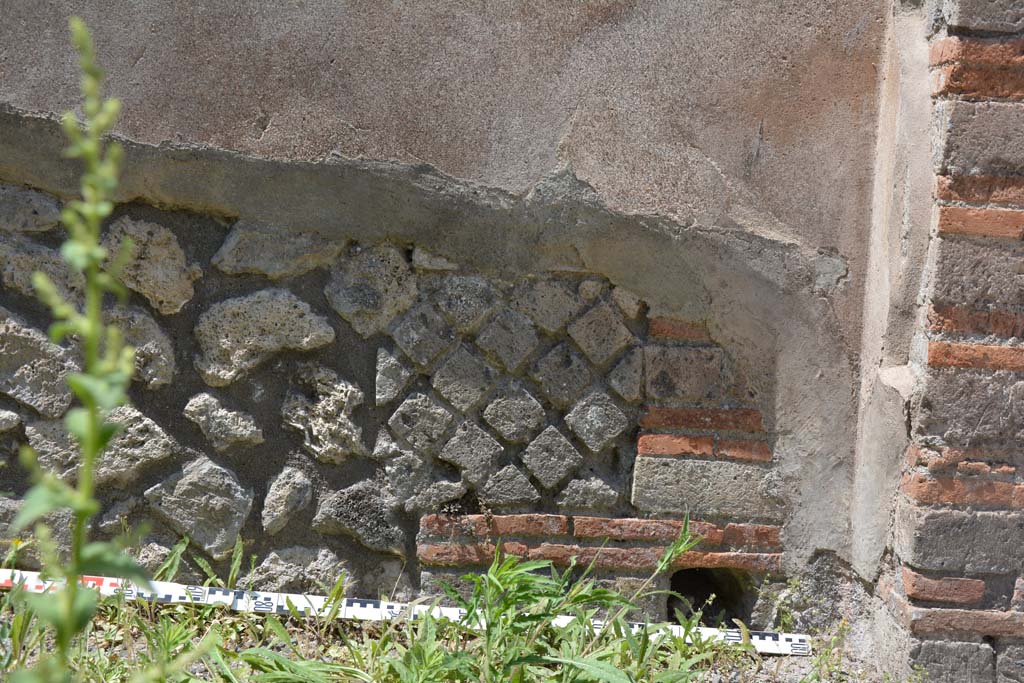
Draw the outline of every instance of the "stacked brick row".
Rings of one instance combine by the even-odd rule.
[[[1024,426],[1024,299],[1020,285],[1024,264],[1024,60],[1024,17],[1013,3],[960,3],[947,8],[948,34],[934,38],[929,55],[938,125],[930,306],[920,345],[926,373],[915,407],[913,441],[907,452],[895,523],[894,555],[899,566],[891,579],[882,579],[879,591],[904,628],[917,640],[913,655],[930,673],[929,680],[1018,681],[1024,673],[1024,488],[1020,447]]]

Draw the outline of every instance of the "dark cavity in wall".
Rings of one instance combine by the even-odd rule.
[[[678,621],[677,612],[687,619],[697,614],[701,625],[715,627],[722,625],[732,627],[734,618],[749,624],[753,607],[757,596],[756,583],[748,573],[736,570],[695,568],[678,571],[671,578],[667,609],[669,621]]]

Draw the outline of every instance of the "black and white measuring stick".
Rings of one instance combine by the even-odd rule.
[[[297,614],[308,617],[326,613],[329,608],[327,597],[298,594],[186,585],[168,582],[152,581],[152,592],[123,579],[94,576],[83,576],[80,583],[106,596],[123,595],[125,599],[170,604],[223,605],[236,612],[268,613],[289,616]],[[465,611],[457,608],[353,598],[345,598],[336,614],[339,619],[387,621],[418,616],[426,612],[456,621],[465,616]],[[811,654],[810,638],[806,635],[763,631],[748,631],[751,645],[760,654],[807,656]],[[43,593],[60,588],[61,582],[44,580],[38,572],[0,569],[0,590],[8,590],[19,584],[26,592]],[[701,627],[696,629],[703,639],[719,639],[734,644],[742,643],[744,634],[738,629],[720,629]],[[686,631],[680,626],[669,623],[668,628],[674,635],[684,636]],[[573,620],[573,616],[559,616],[554,621],[555,625],[564,625]],[[634,632],[653,625],[631,622],[630,626]],[[597,629],[605,625],[600,620],[592,620]]]

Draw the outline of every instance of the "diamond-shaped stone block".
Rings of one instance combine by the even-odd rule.
[[[526,476],[519,469],[512,465],[508,465],[490,477],[480,496],[481,501],[490,507],[497,509],[526,507],[534,504],[540,500],[540,496],[536,489]]]
[[[519,311],[528,315],[540,329],[548,333],[556,333],[579,312],[582,302],[575,292],[563,283],[555,280],[535,280],[519,289],[516,294],[514,304]]]
[[[411,310],[393,326],[392,335],[399,347],[415,362],[422,366],[427,366],[449,346],[453,339],[452,331],[437,311],[428,304],[420,304]]]
[[[464,481],[474,487],[483,486],[492,470],[495,461],[502,452],[502,448],[498,442],[476,425],[468,422],[460,425],[453,436],[442,449],[438,457],[442,460],[451,463],[461,470]]]
[[[340,260],[332,270],[331,278],[324,291],[330,305],[343,318],[364,338],[376,333],[384,331],[391,321],[415,302],[418,290],[416,278],[402,252],[394,246],[381,245],[373,248],[355,251]]]
[[[483,278],[472,276],[453,275],[446,278],[437,293],[436,304],[441,311],[460,332],[467,333],[476,330],[494,307],[498,299],[498,294],[492,285]]]
[[[625,355],[608,375],[608,383],[615,392],[626,401],[634,403],[642,399],[643,375],[643,351],[639,348],[634,348],[625,354]]]
[[[541,485],[547,489],[554,488],[582,463],[582,457],[569,441],[554,427],[549,426],[527,447],[522,456],[523,462]]]
[[[488,405],[483,414],[484,420],[508,441],[515,443],[525,442],[531,438],[544,422],[545,412],[540,403],[527,391],[519,387],[509,387]]]
[[[480,348],[496,357],[508,371],[516,371],[536,347],[539,341],[532,323],[528,317],[516,311],[505,310],[500,313],[486,326],[477,339],[477,343]]]
[[[592,452],[597,453],[602,451],[629,426],[629,420],[608,396],[601,392],[594,392],[584,399],[566,416],[565,420],[572,430]]]
[[[411,446],[420,451],[432,452],[452,421],[452,415],[439,403],[431,397],[423,394],[414,394],[406,399],[389,419],[388,424],[396,435],[406,440]]]
[[[431,381],[435,389],[457,409],[464,412],[476,405],[486,393],[494,382],[495,371],[483,361],[468,351],[464,346],[460,345],[454,352],[447,357],[434,374]]]
[[[569,334],[593,363],[602,366],[613,359],[633,342],[633,335],[623,323],[619,314],[608,303],[600,303],[569,326]]]
[[[590,384],[593,377],[587,362],[566,344],[562,343],[555,347],[535,364],[530,373],[531,377],[538,382],[544,392],[554,405],[561,408],[566,408],[572,405]]]
[[[413,373],[411,369],[400,359],[399,355],[381,347],[377,353],[375,388],[375,402],[377,406],[385,405],[396,399],[406,386]]]

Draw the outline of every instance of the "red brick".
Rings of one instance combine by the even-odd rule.
[[[717,451],[718,456],[738,460],[760,462],[768,462],[772,460],[772,452],[770,446],[765,442],[750,440],[720,440]]]
[[[1004,67],[1024,67],[1024,40],[1013,40],[1003,41],[984,39],[965,38],[957,36],[951,36],[934,42],[930,48],[930,65],[935,66],[954,62]]]
[[[959,306],[935,305],[929,313],[930,328],[933,332],[948,334],[963,334],[992,335],[1004,337],[1024,337],[1024,314],[1005,310],[982,310]]]
[[[1024,347],[1019,347],[934,341],[928,343],[928,364],[933,367],[955,367],[993,370],[1024,371]]]
[[[782,555],[777,553],[710,552],[691,551],[683,554],[673,565],[673,569],[702,568],[723,568],[738,569],[758,573],[769,573],[778,574],[782,572]]]
[[[420,530],[426,534],[438,536],[458,535],[484,537],[527,536],[552,536],[568,534],[568,518],[560,515],[532,514],[497,515],[440,515],[432,514],[421,518]]]
[[[952,206],[943,206],[939,208],[938,229],[941,234],[956,234],[1015,239],[1024,238],[1024,211],[999,208],[979,208]]]
[[[725,430],[749,432],[763,432],[763,423],[760,411],[747,409],[664,408],[649,407],[641,419],[641,427],[648,428],[691,429],[700,430]]]
[[[771,525],[745,524],[738,524],[728,523],[725,528],[723,534],[723,544],[737,548],[755,548],[771,550],[781,550],[780,527]]]
[[[582,547],[573,545],[550,544],[546,543],[530,550],[529,557],[533,560],[548,560],[559,566],[566,566],[572,557],[576,557],[578,565],[593,564],[596,569],[638,572],[648,572],[655,568],[665,549],[657,547],[617,548]],[[708,552],[692,551],[683,554],[673,565],[673,569],[696,568],[731,568],[757,572],[781,572],[781,555],[733,552]]]
[[[955,636],[965,634],[975,636],[983,636],[1017,638],[1024,634],[1024,612],[1009,611],[952,609],[944,608],[918,608],[910,610],[910,631],[917,636]]]
[[[637,446],[639,455],[695,455],[712,456],[714,452],[714,442],[713,437],[707,436],[696,437],[664,434],[644,434],[639,437]]]
[[[1024,71],[1018,70],[995,69],[983,66],[960,64],[950,64],[940,68],[934,75],[933,95],[956,95],[968,98],[991,98],[1024,99]]]
[[[446,566],[450,567],[467,566],[478,566],[490,564],[494,557],[495,551],[495,544],[485,543],[438,543],[436,544],[420,544],[417,548],[417,556],[420,563],[427,566]],[[523,556],[528,555],[528,547],[521,543],[507,542],[501,544],[502,553]]]
[[[577,538],[596,539],[607,539],[619,541],[636,541],[641,540],[670,542],[678,538],[683,525],[683,521],[628,518],[624,519],[589,517],[574,517],[574,534]],[[722,542],[722,530],[714,524],[698,521],[690,521],[690,533],[700,536],[704,544],[717,545]]]
[[[935,478],[919,473],[909,473],[903,476],[901,488],[906,495],[919,503],[935,505],[966,505],[985,508],[1024,508],[1024,486],[1005,481],[976,478],[940,477]]]
[[[695,322],[670,318],[651,318],[649,322],[649,336],[661,339],[694,342],[712,342],[704,322]]]
[[[1024,177],[1018,176],[938,176],[936,193],[939,200],[986,204],[1024,205]]]
[[[933,602],[940,602],[963,605],[973,605],[978,603],[983,599],[986,587],[984,580],[964,578],[944,578],[934,579],[919,574],[905,567],[901,569],[905,594],[912,599]]]

